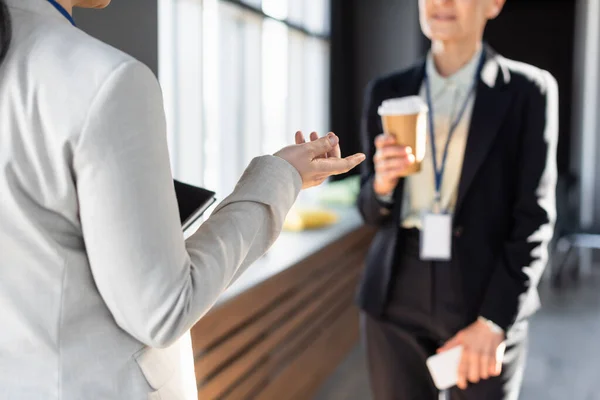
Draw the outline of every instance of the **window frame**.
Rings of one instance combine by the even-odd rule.
[[[326,8],[311,18],[304,7],[301,14],[297,8],[293,16],[299,24],[270,15],[262,9],[262,1],[256,1],[254,7],[241,0],[159,0],[159,80],[163,88],[172,174],[177,180],[216,190],[220,201],[231,191],[240,174],[251,159],[262,154],[269,154],[290,143],[288,137],[284,140],[273,133],[300,129],[307,134],[307,129],[322,132],[330,123],[329,111],[330,81],[329,68],[324,68],[317,81],[325,82],[322,106],[327,105],[321,112],[315,112],[307,93],[314,93],[306,83],[308,66],[304,54],[311,42],[321,44],[322,48],[328,49],[326,60],[330,63],[331,38],[329,34],[312,32],[302,27],[327,16],[332,5],[324,3]],[[266,127],[265,89],[264,31],[266,24],[278,24],[287,30],[288,43],[286,77],[287,90],[300,93],[293,97],[288,95],[285,103],[284,124],[268,131]],[[235,114],[239,119],[239,126],[222,125],[225,98],[232,88],[222,91],[223,75],[228,73],[219,66],[226,62],[221,57],[219,42],[226,36],[221,30],[220,13],[226,9],[238,18],[244,29],[253,29],[252,35],[240,35],[235,42],[237,65],[253,65],[252,69],[242,68],[235,72],[234,80],[242,84],[227,103],[235,107]],[[292,68],[292,35],[302,43]],[[245,51],[246,47],[256,47],[249,43],[261,43],[254,53]],[[302,86],[288,77],[293,74],[301,77]],[[237,142],[229,154],[225,152],[227,143]],[[323,18],[322,31],[329,31],[329,23]],[[238,132],[239,137],[231,138],[231,132]],[[258,72],[260,79],[253,79]]]
[[[280,19],[274,17],[264,12],[262,8],[251,5],[240,0],[218,0],[220,1],[234,4],[248,11],[256,14],[266,19],[270,19],[276,21],[281,22],[286,25],[290,29],[296,31],[310,37],[330,42],[331,38],[330,33],[321,33],[309,30],[309,29],[292,21],[288,18]]]

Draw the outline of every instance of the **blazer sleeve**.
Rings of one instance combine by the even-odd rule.
[[[366,161],[361,164],[361,187],[357,201],[357,205],[365,223],[374,226],[379,226],[383,224],[391,218],[391,209],[393,206],[393,202],[387,202],[377,196],[374,190],[373,185],[375,177],[375,170],[373,158],[376,152],[374,141],[377,135],[382,133],[380,118],[377,112],[381,98],[381,93],[382,83],[378,80],[374,80],[368,86],[365,93],[361,126],[361,138],[362,150],[366,157]]]
[[[500,326],[506,332],[516,320],[522,307],[526,292],[537,285],[548,260],[548,246],[553,234],[553,230],[556,217],[555,195],[557,175],[556,157],[558,136],[558,87],[554,78],[547,71],[541,71],[541,77],[528,99],[528,108],[524,113],[526,121],[519,153],[519,171],[522,171],[517,182],[516,197],[513,209],[512,228],[508,239],[504,244],[502,257],[497,264],[485,296],[480,314]]]
[[[265,156],[254,159],[244,173],[232,194],[221,203],[194,235],[184,242],[170,168],[162,95],[154,75],[138,61],[130,61],[116,69],[99,90],[91,107],[84,127],[74,150],[74,171],[77,187],[82,229],[91,271],[99,292],[119,326],[144,344],[154,347],[167,347],[185,333],[206,313],[226,287],[247,267],[264,253],[279,235],[285,217],[302,187],[301,177],[291,165],[279,157]]]

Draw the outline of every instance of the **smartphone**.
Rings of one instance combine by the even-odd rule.
[[[457,346],[442,353],[436,354],[428,358],[426,363],[435,384],[439,390],[446,390],[456,385],[458,380],[458,370],[463,350],[463,346]]]

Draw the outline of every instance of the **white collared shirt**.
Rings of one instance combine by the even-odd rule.
[[[451,124],[455,121],[465,101],[468,101],[463,115],[451,139],[448,150],[448,155],[442,180],[441,195],[441,205],[443,210],[453,213],[456,202],[464,155],[475,97],[473,85],[475,75],[481,55],[481,48],[466,65],[450,77],[442,77],[436,69],[431,52],[427,55],[426,68],[430,83],[435,131],[435,144],[439,169],[443,157],[444,149],[449,133]],[[406,178],[401,219],[401,225],[405,228],[421,228],[422,213],[432,210],[435,194],[435,178],[429,129],[428,125],[428,147],[419,172]],[[426,101],[425,83],[420,89],[420,96]]]

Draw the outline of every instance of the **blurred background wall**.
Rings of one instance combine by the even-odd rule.
[[[78,26],[91,35],[118,48],[123,51],[132,55],[150,67],[158,75],[158,1],[152,0],[115,0],[105,10],[90,10],[75,8],[74,17]]]

